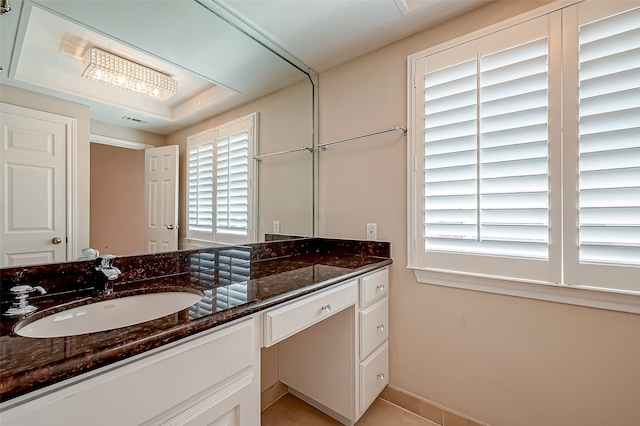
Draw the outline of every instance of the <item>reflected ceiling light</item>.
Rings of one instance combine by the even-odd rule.
[[[135,93],[141,94],[162,101],[166,100],[177,93],[178,82],[170,76],[94,47],[87,50],[83,58],[82,71],[83,77],[100,82]]]

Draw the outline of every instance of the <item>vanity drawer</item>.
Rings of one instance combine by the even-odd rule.
[[[388,268],[383,269],[378,271],[364,277],[360,278],[360,306],[364,307],[376,300],[388,294]]]
[[[372,351],[386,340],[388,336],[388,298],[385,297],[372,305],[364,309],[360,313],[360,359],[366,358]]]
[[[357,297],[356,279],[335,288],[324,290],[317,294],[265,313],[264,347],[268,347],[356,303]]]
[[[386,341],[381,347],[376,350],[373,354],[364,361],[360,363],[360,407],[359,405],[360,414],[364,413],[367,409],[388,383],[388,344]]]

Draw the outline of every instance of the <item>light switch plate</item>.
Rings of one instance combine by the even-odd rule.
[[[377,238],[377,224],[373,223],[367,223],[367,240],[376,240]]]

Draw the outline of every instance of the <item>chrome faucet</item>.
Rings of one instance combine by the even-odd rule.
[[[113,283],[119,276],[121,272],[117,267],[113,266],[113,260],[117,257],[113,255],[104,255],[97,258],[97,265],[95,270],[100,273],[99,276],[103,278],[103,283],[96,283],[99,284],[104,284],[104,287],[96,285],[96,290],[104,295],[110,295],[113,291]]]
[[[81,257],[77,260],[86,260],[95,259],[99,256],[99,252],[97,249],[91,248],[84,248],[83,250],[82,248]]]
[[[40,286],[33,287],[29,285],[18,285],[11,288],[10,291],[14,296],[14,300],[12,306],[2,315],[10,316],[24,315],[35,311],[37,307],[29,304],[28,299],[30,292],[37,291],[41,294],[45,294],[46,290]]]

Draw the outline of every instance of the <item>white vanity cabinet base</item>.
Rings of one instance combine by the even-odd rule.
[[[364,275],[346,284],[346,288],[357,289],[357,300],[354,304],[352,299],[347,299],[350,303],[349,308],[344,310],[286,338],[279,343],[279,380],[289,387],[289,392],[345,425],[354,425],[388,383],[388,267]],[[269,321],[268,316],[265,322],[265,339],[269,334]],[[286,306],[278,309],[288,312]],[[320,298],[322,294],[314,296]]]
[[[103,371],[90,376],[80,377],[78,382],[39,397],[2,412],[2,426],[47,424],[72,426],[129,425],[219,425],[253,426],[260,423],[259,346],[260,340],[257,334],[260,323],[256,317],[250,317],[236,324],[211,332],[205,332],[186,342],[113,368],[106,367]]]
[[[358,419],[365,412],[388,383],[388,299],[389,284],[387,267],[364,276],[360,278],[360,305],[359,320],[360,334],[359,343],[358,400]]]

